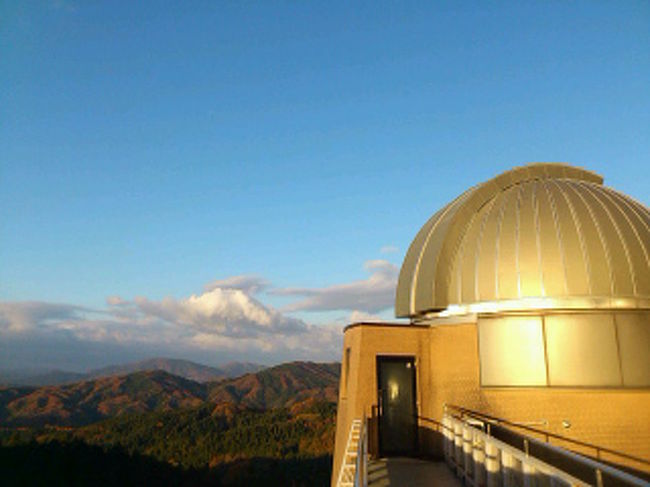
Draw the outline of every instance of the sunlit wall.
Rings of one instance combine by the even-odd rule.
[[[634,312],[560,312],[521,316],[485,316],[478,319],[480,370],[481,386],[541,386],[566,387],[650,387],[650,312]]]

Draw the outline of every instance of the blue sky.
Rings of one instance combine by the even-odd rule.
[[[239,2],[58,2],[3,2],[0,9],[0,300],[4,303],[5,323],[23,319],[10,338],[33,346],[31,352],[17,348],[10,359],[16,364],[38,354],[34,344],[67,339],[88,348],[132,347],[216,362],[232,356],[270,361],[313,354],[306,348],[260,350],[256,341],[244,345],[238,331],[214,332],[201,349],[174,346],[133,330],[163,316],[150,308],[165,307],[165,327],[176,319],[197,329],[208,325],[177,316],[192,296],[205,299],[208,284],[220,280],[269,311],[280,329],[291,319],[320,331],[331,323],[343,324],[354,312],[392,316],[388,291],[411,239],[429,216],[461,191],[515,165],[533,161],[568,161],[603,174],[605,183],[648,204],[650,135],[650,5],[646,2],[429,2],[425,3]],[[81,368],[117,359],[119,354],[102,357],[50,364]],[[338,358],[336,332],[317,340],[331,340],[320,358]],[[361,292],[375,296],[357,310],[353,301]],[[235,276],[247,276],[246,285],[227,280]],[[132,310],[117,317],[114,307]],[[59,328],[42,332],[53,321]]]

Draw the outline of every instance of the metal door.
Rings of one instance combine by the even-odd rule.
[[[415,358],[411,357],[377,356],[377,371],[379,423],[379,449],[381,455],[410,454],[415,452],[417,442],[416,393]]]

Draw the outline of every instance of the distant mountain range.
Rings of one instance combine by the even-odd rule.
[[[147,370],[86,380],[64,385],[36,387],[10,387],[0,388],[0,423],[13,426],[26,425],[45,425],[72,426],[91,423],[102,419],[130,413],[141,413],[158,410],[172,410],[210,404],[217,410],[245,408],[264,409],[283,407],[294,408],[323,401],[336,402],[340,364],[333,363],[292,362],[234,378],[201,382],[176,375],[163,370]],[[191,362],[157,359],[146,363],[169,367],[173,370],[203,378],[207,377],[209,367],[201,366],[197,368],[188,366]],[[119,374],[126,369],[120,367],[112,369],[103,369],[102,375],[114,371]],[[239,367],[259,367],[252,364],[236,364],[229,370],[235,370]]]
[[[59,370],[10,370],[0,371],[0,384],[11,386],[46,386],[67,384],[96,378],[130,374],[135,372],[161,370],[177,376],[199,382],[215,381],[240,376],[247,373],[256,372],[265,368],[261,365],[247,362],[232,362],[216,367],[211,367],[186,360],[165,358],[154,358],[146,360],[111,366],[93,370],[87,373],[81,373]]]
[[[147,360],[93,370],[88,375],[89,378],[94,378],[127,374],[142,371],[161,370],[169,373],[178,376],[198,382],[206,382],[219,380],[236,377],[249,373],[258,372],[266,367],[258,364],[247,362],[232,362],[222,365],[217,368],[200,364],[186,360],[165,358],[154,358]]]

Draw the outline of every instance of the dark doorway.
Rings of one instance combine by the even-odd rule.
[[[413,454],[416,450],[417,439],[415,358],[411,357],[377,356],[377,368],[379,427],[379,451],[381,455]]]

